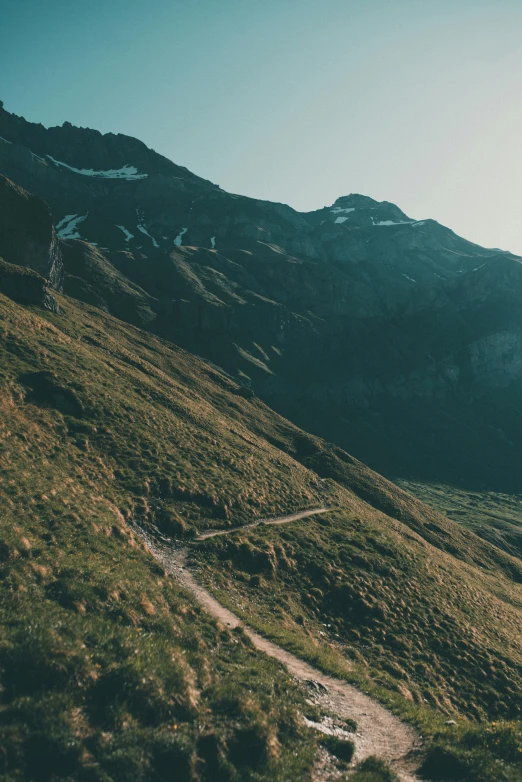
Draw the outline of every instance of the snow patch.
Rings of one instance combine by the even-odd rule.
[[[372,218],[373,225],[378,226],[389,226],[406,224],[410,224],[413,222],[411,221],[390,221],[392,220],[381,221],[375,222]]]
[[[335,224],[341,224],[348,220],[348,217],[340,216],[335,219]]]
[[[103,170],[83,169],[79,169],[57,160],[49,154],[45,156],[57,165],[65,168],[75,173],[96,178],[114,179],[137,180],[147,178],[148,174],[139,174],[137,168],[127,164],[119,169]]]
[[[12,142],[0,136],[0,141],[6,144],[12,144]]]
[[[176,246],[181,247],[184,234],[187,232],[188,228],[186,227],[181,229],[180,233],[178,234],[174,240],[175,247]]]
[[[486,263],[483,264],[471,270],[474,272],[475,272],[479,270],[485,266],[486,266]]]
[[[419,222],[414,222],[412,223],[412,227],[419,227],[425,225],[425,222],[427,221],[417,221]]]
[[[123,225],[116,225],[117,229],[118,228],[124,233],[126,242],[128,242],[135,237],[134,236],[134,235],[127,230]]]
[[[141,225],[137,225],[137,229],[142,233],[145,235],[150,238],[153,243],[154,247],[159,248],[159,244],[157,242],[155,238],[150,235],[145,226]]]
[[[31,155],[33,160],[37,160],[47,165],[47,161],[43,158],[35,153],[34,154],[31,150]]]
[[[355,208],[347,208],[335,207],[330,210],[330,211],[335,214],[342,213],[349,213],[355,211]]]
[[[418,282],[417,281],[407,275],[403,273],[402,272],[402,276],[409,280],[410,281],[414,283]]]
[[[215,249],[215,236],[214,236],[210,238],[211,246],[212,249]]]
[[[143,234],[150,238],[155,248],[159,248],[159,245],[155,238],[150,235],[146,227],[142,222],[138,222],[137,229]],[[144,218],[142,214],[141,217],[137,208],[136,213],[139,221],[143,221]]]
[[[76,227],[88,217],[88,213],[82,216],[75,214],[67,215],[58,222],[56,226],[57,236],[64,239],[77,239],[82,238]]]

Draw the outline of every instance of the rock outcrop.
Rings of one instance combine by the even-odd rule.
[[[31,269],[49,281],[51,287],[60,290],[63,282],[63,264],[52,217],[48,206],[40,199],[29,193],[3,176],[0,176],[0,253],[8,262]]]
[[[28,305],[37,305],[53,312],[59,313],[60,309],[49,289],[47,281],[36,272],[31,269],[8,263],[0,256],[0,293],[12,299],[18,303]]]

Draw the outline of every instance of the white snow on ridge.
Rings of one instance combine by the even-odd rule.
[[[402,272],[402,276],[409,280],[410,281],[414,283],[417,281],[407,275],[403,273]]]
[[[380,221],[378,222],[372,221],[374,226],[382,226],[403,225],[410,225],[413,227],[419,227],[425,225],[426,220],[420,221],[395,221],[388,220],[384,221]]]
[[[124,233],[126,242],[128,242],[135,237],[134,236],[134,235],[127,230],[124,226],[120,225],[116,225],[117,229],[118,228]]]
[[[388,220],[384,221],[381,221],[377,222],[373,221],[373,225],[378,226],[388,226],[397,225],[408,224],[412,224],[412,221],[395,221]]]
[[[335,219],[335,224],[341,224],[348,220],[348,217],[346,217],[340,216]]]
[[[211,246],[212,249],[215,249],[215,236],[214,236],[210,238]]]
[[[77,239],[82,238],[76,227],[88,217],[88,213],[82,216],[75,214],[67,215],[56,224],[56,229],[58,237],[65,239]]]
[[[139,174],[137,168],[127,164],[119,169],[103,170],[83,169],[79,169],[57,160],[50,155],[45,156],[57,165],[65,168],[78,174],[97,178],[114,179],[137,180],[143,179],[149,176],[146,174]]]
[[[330,211],[335,214],[340,213],[349,213],[355,211],[355,208],[347,208],[335,207],[330,210]]]
[[[180,232],[174,240],[174,244],[177,246],[181,246],[184,234],[187,232],[188,228],[186,227],[182,228]]]

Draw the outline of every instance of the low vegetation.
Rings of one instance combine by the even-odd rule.
[[[174,763],[180,780],[294,780],[308,777],[318,741],[299,717],[308,710],[303,693],[278,666],[254,651],[243,634],[217,627],[160,568],[132,529],[134,523],[188,546],[200,577],[222,600],[261,632],[319,666],[351,680],[418,725],[427,741],[425,773],[435,779],[438,770],[457,762],[461,779],[513,781],[521,776],[520,727],[522,572],[516,559],[427,508],[346,455],[286,423],[255,398],[245,398],[227,376],[190,355],[90,307],[56,295],[62,314],[20,306],[0,295],[2,474],[1,478],[0,569],[4,587],[0,615],[3,630],[0,645],[0,772],[6,780],[166,780]],[[325,504],[335,509],[330,514],[280,527],[263,526],[196,544],[193,537],[203,529],[234,529],[249,521]],[[351,776],[366,782],[394,779],[376,760]]]
[[[0,530],[3,592],[1,612],[0,672],[2,687],[0,711],[0,773],[3,780],[152,780],[172,778],[173,768],[178,780],[224,780],[255,779],[296,778],[307,775],[315,745],[301,725],[299,714],[304,698],[279,667],[254,652],[242,635],[215,626],[162,571],[112,511],[94,506],[91,518],[82,517],[73,503],[63,511],[56,502],[51,519],[18,514],[3,516]]]
[[[326,735],[321,738],[320,744],[327,749],[329,753],[339,760],[349,764],[352,759],[355,751],[355,746],[352,740],[338,737],[333,735]]]
[[[317,741],[301,722],[304,696],[278,665],[255,652],[243,634],[222,629],[209,619],[157,564],[127,523],[132,520],[185,534],[198,525],[226,524],[244,518],[256,512],[275,513],[293,502],[298,507],[317,500],[317,480],[288,457],[265,444],[266,471],[254,472],[244,431],[196,391],[207,389],[234,405],[244,403],[226,390],[227,383],[214,370],[191,370],[191,358],[153,344],[149,353],[139,344],[140,334],[112,321],[114,337],[101,339],[100,315],[78,310],[61,298],[66,316],[27,310],[0,296],[3,355],[1,370],[1,475],[0,568],[2,583],[0,661],[0,774],[4,780],[169,780],[175,767],[178,780],[294,779],[308,776]],[[280,494],[272,497],[267,487],[275,482]],[[156,364],[146,363],[156,348]],[[214,476],[207,468],[217,459]]]
[[[488,567],[471,566],[462,559],[451,556],[411,533],[409,528],[345,496],[344,510],[275,529],[266,526],[199,543],[190,552],[202,578],[221,600],[262,633],[324,669],[345,677],[380,699],[404,717],[416,723],[435,753],[444,750],[445,756],[454,757],[462,770],[461,779],[516,779],[522,772],[520,733],[522,657],[520,643],[522,592],[520,584],[507,578],[496,566],[496,551]],[[426,762],[427,775],[436,766],[431,749]],[[509,726],[504,740],[499,737],[500,725]],[[443,778],[454,779],[453,771]]]
[[[353,782],[399,782],[397,775],[380,759],[370,756],[357,767],[354,774],[350,775],[349,779]]]
[[[401,480],[400,485],[407,491],[413,494],[465,528],[471,529],[479,536],[510,554],[522,560],[522,494],[495,491],[484,488],[480,490],[443,484],[429,483]]]

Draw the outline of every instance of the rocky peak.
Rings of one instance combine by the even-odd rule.
[[[309,214],[313,221],[320,224],[329,223],[350,227],[379,226],[377,227],[410,224],[416,223],[393,203],[385,201],[379,202],[367,196],[359,194],[351,194],[339,198],[330,206]]]
[[[131,170],[137,178],[142,179],[152,175],[172,175],[194,182],[204,183],[215,188],[211,183],[193,174],[184,167],[177,165],[149,148],[142,142],[135,138],[121,134],[108,133],[104,134],[96,130],[74,126],[69,122],[64,122],[62,126],[46,128],[40,124],[28,122],[22,117],[6,111],[0,101],[0,137],[5,142],[21,145],[28,148],[32,154],[48,164],[79,173],[105,179],[110,178],[128,178],[124,172]]]

